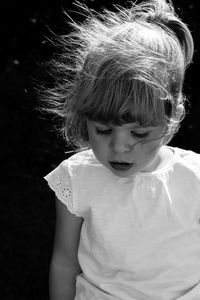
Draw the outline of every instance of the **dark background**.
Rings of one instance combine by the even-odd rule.
[[[0,212],[1,227],[0,276],[0,300],[17,300],[48,299],[48,270],[52,247],[55,220],[54,201],[54,196],[42,178],[60,162],[67,157],[65,153],[67,149],[64,142],[57,136],[53,130],[50,118],[45,118],[35,109],[38,105],[38,98],[34,88],[39,83],[49,79],[44,69],[44,62],[49,59],[56,50],[46,40],[52,37],[51,30],[57,33],[68,32],[64,21],[63,8],[68,12],[75,9],[70,2],[58,0],[52,1],[42,0],[38,1],[34,0],[24,1],[1,0],[0,7],[0,113],[1,144],[0,151],[2,177],[0,192],[1,205]],[[200,66],[199,55],[199,46],[200,26],[199,21],[200,9],[198,1],[180,0],[173,3],[178,12],[190,27],[195,41],[195,52],[193,64],[189,67],[186,78],[184,91],[191,103],[187,108],[190,113],[186,117],[179,132],[170,144],[200,152],[200,131],[199,70]],[[84,2],[91,7],[99,9],[103,5],[110,9],[112,1],[88,1]],[[71,11],[70,15],[76,19],[79,17]],[[125,1],[116,1],[115,3],[121,4]]]

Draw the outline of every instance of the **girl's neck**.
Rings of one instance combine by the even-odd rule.
[[[166,146],[161,146],[161,147],[158,154],[155,159],[152,163],[144,172],[154,172],[165,167],[169,162],[172,159],[173,155],[173,150]]]
[[[154,170],[156,171],[157,170],[161,169],[167,165],[172,158],[174,154],[172,149],[169,148],[171,147],[164,146],[163,145],[160,149],[158,157],[157,162],[155,162]]]

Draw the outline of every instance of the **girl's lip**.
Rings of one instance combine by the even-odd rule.
[[[133,163],[120,162],[110,161],[109,163],[113,169],[120,171],[126,171],[130,169],[133,165]]]

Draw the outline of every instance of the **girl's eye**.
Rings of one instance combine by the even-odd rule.
[[[133,136],[137,138],[145,138],[149,136],[149,132],[142,133],[138,133],[133,131],[131,132],[132,136]]]
[[[96,133],[100,135],[109,135],[111,133],[112,129],[103,129],[95,128]]]

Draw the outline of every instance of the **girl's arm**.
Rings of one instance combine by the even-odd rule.
[[[49,283],[50,287],[50,300],[73,300],[75,296],[75,292],[76,276],[82,272],[79,265],[77,256],[80,236],[80,232],[82,223],[82,218],[77,217],[69,212],[67,208],[60,200],[56,199],[56,222],[55,239],[53,252],[50,269]]]

